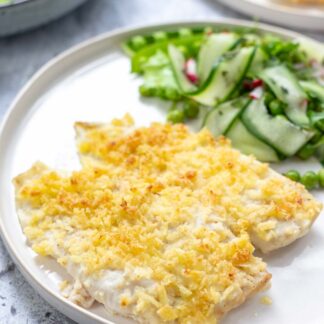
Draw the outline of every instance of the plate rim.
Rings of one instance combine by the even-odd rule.
[[[119,43],[129,34],[143,33],[159,29],[176,28],[180,26],[211,26],[226,25],[234,27],[256,27],[261,30],[277,34],[289,38],[301,37],[322,44],[320,41],[296,32],[283,28],[261,23],[256,23],[248,20],[227,18],[220,17],[213,19],[202,19],[196,20],[192,19],[184,20],[177,20],[161,23],[132,25],[134,26],[120,28],[97,35],[79,43],[69,48],[43,65],[40,69],[37,70],[16,95],[3,117],[0,126],[0,149],[3,145],[4,137],[10,117],[15,113],[20,102],[24,102],[24,98],[37,80],[46,75],[52,69],[59,66],[65,58],[76,55],[87,49],[103,41],[115,38]],[[114,322],[94,313],[71,302],[58,293],[47,287],[43,282],[30,272],[24,261],[20,259],[14,245],[14,241],[9,236],[6,230],[6,227],[3,221],[5,217],[0,209],[0,235],[8,253],[24,277],[31,285],[43,298],[57,309],[68,317],[74,320],[78,320],[82,314],[84,319],[93,320],[97,323],[114,324]],[[57,75],[52,78],[57,80]],[[48,80],[47,85],[50,84]]]
[[[239,12],[252,16],[256,10],[255,15],[265,20],[270,22],[277,23],[287,26],[301,29],[305,29],[313,31],[323,31],[324,29],[323,18],[324,20],[324,10],[313,10],[307,15],[303,14],[305,7],[301,8],[290,7],[279,3],[260,3],[254,0],[240,0],[240,6],[236,0],[216,0],[219,2]],[[307,25],[300,27],[300,20],[298,19],[303,19]],[[292,23],[285,20],[285,18],[290,17],[293,21]]]

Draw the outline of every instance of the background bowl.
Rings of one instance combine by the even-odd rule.
[[[86,1],[86,0],[23,0],[18,1],[13,0],[7,2],[10,4],[2,3],[6,1],[0,1],[0,36],[10,35],[28,30],[49,22],[71,11]]]

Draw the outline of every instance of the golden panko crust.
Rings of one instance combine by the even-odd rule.
[[[185,188],[189,188],[207,205],[212,207],[215,213],[226,219],[234,232],[238,232],[243,228],[248,231],[255,246],[259,248],[265,253],[289,244],[307,233],[320,212],[322,207],[302,185],[292,181],[270,169],[268,165],[257,161],[254,157],[241,155],[237,150],[232,149],[228,140],[223,137],[215,139],[210,132],[205,129],[197,133],[191,133],[185,125],[163,125],[155,123],[151,127],[134,129],[133,122],[130,116],[126,115],[123,120],[115,120],[109,124],[93,124],[83,128],[83,124],[76,124],[77,143],[83,164],[102,165],[113,168],[122,168],[131,172],[138,172],[144,177],[160,178],[161,187],[171,174],[174,182]]]
[[[77,141],[83,168],[68,175],[64,175],[38,162],[29,170],[14,179],[17,208],[23,230],[34,250],[41,255],[54,257],[66,269],[78,268],[78,275],[72,274],[82,287],[89,287],[89,279],[99,282],[107,273],[119,273],[123,280],[116,289],[119,313],[133,318],[142,323],[214,323],[228,311],[244,302],[246,298],[264,288],[272,277],[266,270],[266,264],[253,255],[254,249],[251,241],[265,252],[289,243],[307,232],[320,211],[321,206],[302,186],[283,177],[270,169],[267,164],[261,163],[232,149],[229,141],[223,137],[215,140],[208,130],[191,133],[186,126],[154,123],[150,126],[135,129],[130,115],[107,124],[76,123]],[[100,293],[93,292],[90,286],[87,292],[110,309],[109,299],[102,298],[105,292],[102,287]]]

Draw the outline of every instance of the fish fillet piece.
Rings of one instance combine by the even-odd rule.
[[[152,179],[163,186],[172,178],[175,185],[188,189],[206,205],[211,206],[215,214],[221,216],[235,233],[239,232],[243,227],[248,232],[254,245],[265,253],[285,246],[306,234],[321,211],[322,206],[301,184],[294,182],[272,170],[267,164],[259,162],[253,156],[246,156],[231,147],[230,142],[222,136],[216,140],[206,128],[198,133],[192,133],[183,125],[164,125],[155,123],[146,128],[134,129],[132,118],[126,115],[122,120],[114,120],[108,124],[76,123],[77,143],[82,165],[103,165],[108,168],[123,169]]]
[[[30,169],[14,179],[17,209],[21,225],[30,245],[40,255],[53,257],[72,275],[76,283],[70,295],[71,299],[85,306],[96,300],[103,304],[110,312],[134,319],[141,323],[215,323],[228,311],[244,302],[246,298],[265,287],[271,277],[261,259],[253,256],[253,248],[247,234],[243,231],[235,235],[226,225],[221,215],[215,212],[208,197],[205,201],[195,191],[193,170],[169,170],[158,182],[152,172],[139,171],[135,156],[129,155],[126,161],[116,164],[88,166],[67,176],[50,169],[41,163],[37,163]],[[200,140],[202,144],[210,139],[204,135]],[[146,161],[154,169],[151,158]]]

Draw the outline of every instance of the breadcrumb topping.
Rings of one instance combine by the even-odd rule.
[[[142,314],[153,306],[163,321],[178,320],[182,323],[203,322],[210,318],[216,320],[215,306],[221,302],[235,300],[242,292],[241,266],[247,267],[247,274],[253,275],[265,270],[265,264],[252,255],[254,249],[247,234],[243,233],[237,237],[219,223],[219,229],[208,226],[209,221],[216,225],[215,214],[200,202],[191,190],[175,185],[167,185],[153,191],[151,179],[144,180],[135,176],[122,179],[106,170],[95,168],[87,168],[68,177],[62,177],[54,171],[49,171],[21,188],[17,197],[36,210],[24,232],[33,244],[33,248],[38,254],[55,256],[54,245],[64,250],[74,263],[82,265],[88,273],[100,276],[101,271],[107,269],[144,269],[140,272],[130,272],[134,280],[149,279],[160,284],[148,293],[145,289],[138,289],[132,299],[122,298],[120,302],[122,307],[134,302],[136,313]],[[48,233],[55,233],[55,245],[48,237]],[[201,218],[206,218],[200,225],[196,223]],[[64,265],[65,258],[59,258],[59,262]],[[69,235],[77,230],[78,235]]]
[[[132,124],[131,118],[127,116],[121,120],[114,120],[110,126],[97,127],[80,123],[76,126],[87,130],[85,137],[79,143],[80,152],[92,157],[81,170],[65,176],[45,168],[42,173],[22,183],[16,178],[18,204],[27,206],[31,216],[24,230],[35,251],[40,254],[57,257],[57,245],[65,254],[57,259],[64,267],[68,260],[80,265],[88,274],[100,276],[104,270],[128,270],[128,279],[133,281],[150,280],[156,283],[152,288],[137,287],[131,297],[125,296],[120,299],[120,307],[134,306],[134,314],[139,315],[153,309],[161,321],[185,323],[214,323],[224,312],[226,304],[238,304],[254,277],[265,271],[265,264],[253,255],[254,250],[247,233],[252,227],[262,236],[270,235],[278,220],[288,220],[294,217],[311,220],[318,207],[310,195],[305,194],[303,187],[282,177],[269,177],[269,165],[256,162],[253,157],[247,157],[232,149],[229,142],[223,137],[216,140],[207,130],[192,134],[184,125],[153,124],[149,127],[128,131]],[[43,169],[37,164],[35,169]]]
[[[268,296],[262,296],[260,299],[260,300],[263,305],[268,305],[268,306],[272,305],[272,299]]]
[[[215,139],[209,131],[205,129],[197,133],[192,133],[183,125],[168,125],[154,124],[148,128],[141,128],[127,134],[134,124],[131,117],[127,115],[121,120],[114,120],[112,124],[92,126],[88,129],[83,123],[76,124],[77,131],[81,129],[83,133],[78,143],[79,150],[85,163],[100,163],[113,168],[120,167],[135,170],[144,176],[148,174],[154,177],[165,177],[177,175],[174,179],[174,183],[184,187],[188,187],[200,196],[199,199],[209,206],[212,205],[217,214],[231,221],[231,227],[238,232],[242,229],[251,230],[262,239],[266,241],[277,235],[275,229],[279,222],[297,221],[301,224],[310,223],[316,218],[322,207],[305,189],[302,185],[291,181],[270,169],[267,164],[258,162],[254,157],[241,155],[238,151],[231,148],[229,140],[223,137]]]

